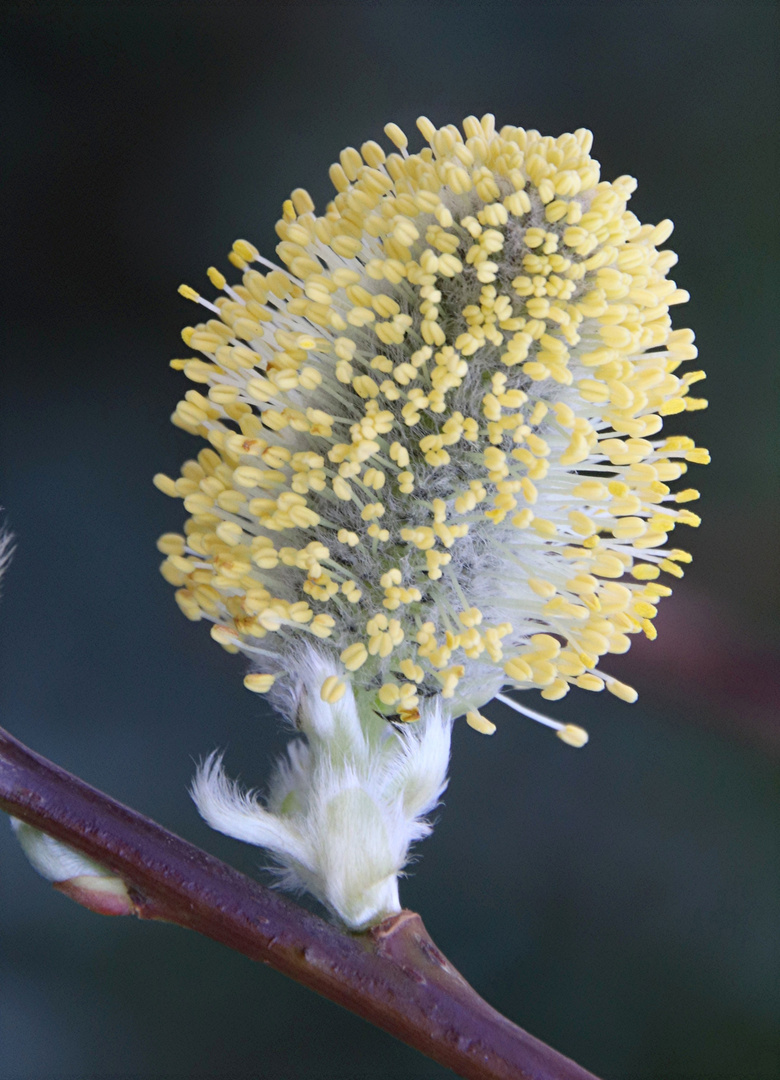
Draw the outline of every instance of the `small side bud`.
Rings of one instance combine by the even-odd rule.
[[[56,889],[90,910],[104,915],[129,915],[134,913],[134,908],[125,883],[108,869],[69,846],[39,830],[11,817],[11,825],[24,852],[34,869],[53,885]]]

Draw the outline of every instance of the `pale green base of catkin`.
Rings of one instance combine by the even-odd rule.
[[[311,651],[295,717],[303,737],[292,740],[285,755],[276,765],[265,803],[254,794],[242,792],[222,771],[221,759],[212,755],[199,770],[191,789],[199,811],[212,828],[267,849],[279,866],[280,884],[289,889],[309,891],[349,928],[360,930],[399,910],[398,877],[408,859],[410,845],[431,831],[425,817],[437,803],[445,787],[450,745],[451,717],[441,711],[439,698],[423,703],[418,722],[397,727],[365,707],[359,711],[350,688],[334,705],[321,699],[318,688],[331,672],[326,659],[319,653]]]

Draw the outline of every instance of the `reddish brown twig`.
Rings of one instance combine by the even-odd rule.
[[[266,963],[373,1023],[469,1080],[595,1080],[593,1075],[510,1022],[480,998],[431,941],[418,914],[406,910],[364,934],[350,934],[313,915],[42,758],[0,729],[0,808],[77,849],[112,870],[128,886],[134,911],[139,917],[166,920],[201,933],[257,961]]]

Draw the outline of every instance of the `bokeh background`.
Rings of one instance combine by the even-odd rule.
[[[167,422],[185,381],[167,366],[194,311],[175,292],[180,280],[201,287],[208,264],[224,266],[232,239],[245,235],[270,255],[281,202],[295,185],[308,188],[320,208],[331,195],[326,169],[342,147],[376,137],[391,118],[411,132],[420,112],[442,125],[474,112],[553,134],[589,125],[607,179],[629,171],[641,181],[632,206],[644,222],[674,218],[677,282],[693,294],[681,316],[696,329],[713,405],[676,426],[712,449],[713,465],[697,474],[705,525],[689,541],[696,560],[659,617],[659,639],[612,660],[612,671],[641,690],[633,708],[605,695],[571,694],[555,712],[590,729],[589,747],[575,753],[542,729],[495,706],[498,733],[487,739],[458,726],[446,805],[402,892],[405,903],[421,912],[433,937],[485,997],[518,1023],[609,1080],[771,1080],[780,1074],[777,1041],[777,763],[780,746],[777,638],[777,140],[777,17],[771,2],[679,2],[143,3],[7,3],[2,16],[3,186],[0,498],[19,545],[0,604],[1,722],[35,749],[250,873],[260,873],[261,853],[207,831],[185,793],[195,757],[226,746],[228,768],[259,784],[286,738],[278,723],[241,685],[242,665],[181,616],[157,570],[156,536],[181,525],[183,510],[151,487],[153,472],[174,470],[198,445]],[[31,870],[0,821],[0,1077],[4,1080],[206,1080],[435,1080],[447,1071],[284,978],[174,927],[95,917],[50,890]]]

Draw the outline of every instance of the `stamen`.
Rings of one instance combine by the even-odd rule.
[[[575,725],[560,722],[520,704],[513,699],[501,693],[496,693],[495,699],[513,709],[520,714],[554,730],[558,736],[568,745],[579,748],[586,744],[589,737],[587,732],[582,728]]]

